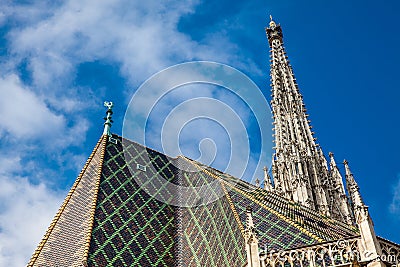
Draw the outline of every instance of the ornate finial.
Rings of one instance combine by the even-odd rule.
[[[334,154],[331,152],[329,152],[330,162],[331,169],[332,168],[336,167],[336,163],[334,158]]]
[[[104,106],[108,108],[108,110],[112,110],[113,106],[113,102],[111,102],[105,101],[104,104]]]
[[[252,215],[252,209],[249,205],[247,208],[246,206],[246,228],[250,230],[251,230],[255,227],[254,226]]]
[[[105,120],[104,127],[103,135],[106,135],[111,136],[111,134],[110,129],[113,121],[112,118],[113,110],[112,112],[113,104],[114,103],[105,101],[104,104],[105,107],[107,107],[106,116],[104,119]]]
[[[348,176],[352,175],[351,171],[349,167],[348,161],[345,159],[343,162],[343,163],[345,166],[346,175],[350,175]]]
[[[269,24],[270,28],[272,28],[276,26],[276,24],[273,20],[272,15],[270,15],[270,23]]]
[[[343,163],[345,166],[345,170],[346,180],[348,184],[353,185],[357,185],[355,181],[352,173],[350,169],[348,161],[345,159],[343,162]]]
[[[273,188],[271,181],[271,178],[268,173],[269,170],[268,169],[265,165],[263,169],[264,171],[264,189],[268,191],[271,191]]]
[[[255,183],[256,187],[260,187],[260,180],[257,178],[256,177]]]

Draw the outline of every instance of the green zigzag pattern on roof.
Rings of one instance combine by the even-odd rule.
[[[239,210],[245,209],[244,205],[255,205],[257,211],[262,205],[262,212],[268,209],[278,216],[280,221],[286,221],[297,229],[292,231],[301,231],[309,236],[317,242],[321,242],[359,235],[357,228],[327,217],[320,214],[314,210],[291,201],[273,192],[269,192],[230,175],[219,171],[210,167],[196,162],[195,164],[205,171],[222,180],[228,185],[233,194],[238,194],[242,196],[234,201]],[[242,204],[236,203],[236,201],[246,201]],[[244,225],[245,219],[243,215],[241,220]],[[264,229],[267,227],[264,225],[259,225]],[[265,224],[269,225],[271,222],[266,221]],[[307,242],[301,245],[306,245],[310,242]]]
[[[224,194],[220,182],[214,183],[215,179],[200,171],[187,160],[182,158],[177,158],[177,165],[180,170],[186,170],[190,168],[191,172],[182,171],[180,176],[180,184],[186,186],[199,187],[213,183],[213,186],[209,187],[209,197],[217,200],[205,205],[187,208],[180,208],[180,225],[183,237],[180,246],[180,260],[181,266],[243,266],[246,261],[245,256],[244,238],[232,212],[228,201]],[[196,199],[200,197],[195,190]]]
[[[242,266],[245,262],[245,255],[244,242],[241,232],[230,209],[227,199],[223,196],[216,201],[206,205],[190,208],[179,208],[161,202],[150,196],[138,186],[130,173],[127,164],[148,166],[152,164],[158,172],[153,172],[153,168],[146,168],[145,172],[138,170],[132,175],[146,175],[146,179],[151,183],[160,176],[169,181],[186,186],[193,185],[198,186],[215,180],[200,171],[195,172],[181,171],[187,168],[194,168],[183,158],[171,159],[160,153],[145,148],[135,143],[130,143],[128,149],[129,159],[126,163],[121,144],[116,145],[109,142],[107,145],[98,197],[88,260],[88,266],[180,266],[207,266],[211,264],[218,266]],[[222,188],[215,188],[216,192],[209,192],[215,195]],[[178,192],[170,192],[171,195]]]
[[[152,198],[138,186],[132,177],[125,161],[121,145],[108,143],[100,186],[96,210],[88,261],[88,266],[174,266],[174,262],[176,230],[175,208]],[[129,149],[132,153],[130,164],[138,163],[145,165],[145,158],[146,149],[132,143]],[[150,182],[160,175],[167,179],[172,179],[174,175],[168,166],[168,162],[164,162],[167,167],[157,173],[152,173],[151,167],[146,170]],[[153,157],[151,161],[164,161],[163,157],[159,155]],[[142,171],[138,170],[132,175],[143,175]]]
[[[126,147],[122,149],[122,138],[114,135],[118,142],[107,142],[101,173],[87,262],[89,266],[99,267],[106,266],[242,266],[246,261],[243,232],[245,221],[245,210],[248,206],[252,207],[254,220],[262,248],[286,249],[313,244],[334,238],[353,236],[357,234],[353,227],[338,225],[328,218],[322,218],[309,209],[292,203],[275,194],[263,190],[238,179],[184,157],[172,158],[128,140],[124,140]],[[216,186],[209,191],[209,196],[218,199],[212,203],[189,208],[177,207],[167,204],[148,195],[135,181],[135,176],[157,189],[166,180],[175,184],[196,187],[218,181]],[[173,192],[162,186],[163,197],[167,200],[181,193]],[[192,201],[202,198],[195,194],[182,201]],[[145,171],[133,168],[138,164],[149,167]]]

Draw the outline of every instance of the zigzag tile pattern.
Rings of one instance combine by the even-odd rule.
[[[184,157],[172,158],[113,134],[117,142],[106,142],[106,137],[102,137],[74,185],[28,266],[85,266],[92,267],[115,266],[162,266],[166,267],[207,266],[244,266],[246,262],[246,252],[243,234],[246,218],[245,212],[247,207],[251,207],[261,249],[289,249],[357,235],[357,229],[320,215],[314,211],[224,173]],[[199,191],[185,191],[185,187],[196,188],[205,187]],[[179,199],[179,205],[170,205],[173,199]],[[168,182],[179,187],[167,186]]]
[[[176,230],[175,207],[159,201],[148,195],[136,182],[133,176],[145,175],[150,183],[161,176],[171,182],[174,178],[174,167],[165,155],[156,153],[134,143],[130,143],[126,148],[130,154],[128,163],[126,162],[124,152],[120,141],[117,145],[109,143],[107,147],[98,197],[87,266],[175,266],[175,248]],[[135,164],[148,165],[147,158],[151,154],[151,164],[164,166],[154,173],[152,168],[148,168],[144,171],[133,168],[129,169],[127,165],[136,166]],[[131,170],[135,171],[131,175]]]

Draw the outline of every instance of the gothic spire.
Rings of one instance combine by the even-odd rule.
[[[350,209],[347,196],[345,192],[342,175],[341,175],[335,160],[333,152],[329,152],[330,162],[330,188],[329,188],[331,199],[331,205],[332,215],[336,218],[344,221],[349,224],[353,224],[353,220]]]
[[[361,196],[358,184],[357,184],[351,171],[347,160],[344,160],[345,169],[346,175],[346,182],[348,190],[352,203],[352,207],[354,216],[354,220],[358,227],[360,234],[361,238],[360,243],[361,253],[361,260],[365,262],[369,262],[374,261],[374,263],[374,264],[370,266],[383,267],[386,265],[381,261],[376,261],[382,254],[382,249],[380,244],[375,233],[372,219],[368,210],[368,206],[364,202]]]
[[[268,168],[266,166],[263,168],[264,172],[264,189],[268,191],[271,191],[273,188],[272,181],[271,183],[271,178],[268,172]]]
[[[334,154],[331,152],[329,152],[330,164],[330,170],[332,179],[335,183],[335,188],[338,187],[338,190],[341,192],[345,193],[345,190],[342,177],[338,168],[336,162],[334,158]]]
[[[282,195],[315,209],[327,215],[330,214],[328,203],[327,188],[328,172],[324,159],[323,154],[316,142],[311,129],[302,96],[299,91],[297,83],[291,66],[288,60],[283,44],[283,37],[282,30],[280,25],[278,25],[272,19],[266,31],[270,47],[271,69],[271,84],[272,98],[271,103],[274,119],[275,141],[275,151],[273,163],[273,174],[275,183],[275,187]]]
[[[247,261],[247,267],[260,267],[259,249],[258,245],[258,241],[253,220],[252,214],[252,210],[249,206],[246,209],[246,227],[244,233],[245,243],[246,247]]]
[[[353,175],[351,171],[347,160],[344,160],[345,169],[346,175],[346,182],[349,194],[351,198],[352,203],[355,209],[357,207],[361,207],[365,206],[359,190],[359,186],[355,180]]]
[[[112,112],[113,104],[114,103],[105,101],[104,104],[105,107],[107,107],[106,116],[104,119],[105,120],[104,125],[103,135],[106,135],[111,136],[110,128],[111,128],[113,122],[112,118],[113,110]]]

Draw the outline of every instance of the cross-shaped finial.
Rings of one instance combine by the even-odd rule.
[[[113,102],[111,102],[105,101],[104,104],[104,106],[108,108],[110,110],[111,110],[113,106]]]

